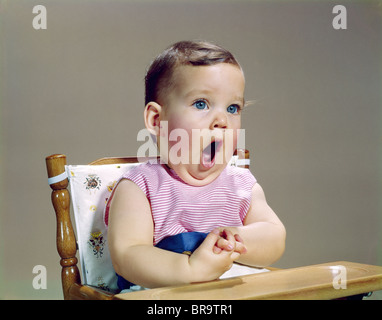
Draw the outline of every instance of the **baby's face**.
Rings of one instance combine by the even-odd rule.
[[[239,130],[241,125],[241,111],[244,106],[244,94],[245,82],[242,70],[236,66],[225,63],[221,63],[211,66],[181,66],[176,68],[172,79],[174,84],[164,98],[160,118],[161,122],[167,121],[168,129],[168,136],[163,129],[163,124],[158,139],[167,139],[169,153],[160,155],[166,159],[170,168],[174,170],[182,180],[189,184],[198,186],[205,185],[213,181],[223,171],[236,148]]]

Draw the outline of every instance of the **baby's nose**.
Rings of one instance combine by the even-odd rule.
[[[217,113],[215,116],[211,126],[212,127],[211,129],[221,128],[222,129],[226,129],[227,127],[227,116],[223,113]]]

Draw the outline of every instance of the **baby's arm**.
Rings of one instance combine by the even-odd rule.
[[[220,228],[220,230],[229,229],[233,234],[238,234],[245,244],[247,250],[246,254],[241,255],[237,261],[243,264],[260,267],[268,266],[278,260],[284,252],[286,233],[284,226],[277,216],[267,203],[263,190],[257,182],[252,189],[252,195],[251,206],[244,221],[244,225],[241,227],[228,227]]]
[[[130,282],[149,288],[212,280],[217,278],[231,267],[233,262],[240,254],[233,251],[224,250],[219,253],[214,253],[214,247],[219,239],[219,233],[211,232],[199,247],[191,256],[180,254],[157,248],[153,246],[153,224],[150,206],[146,197],[140,188],[130,180],[122,180],[116,189],[110,205],[108,240],[112,261],[116,272]]]

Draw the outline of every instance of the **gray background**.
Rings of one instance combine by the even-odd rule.
[[[43,0],[39,1],[3,0],[0,4],[1,42],[0,64],[1,98],[1,166],[0,299],[61,299],[59,259],[55,243],[55,217],[50,201],[50,189],[47,183],[44,157],[54,153],[65,153],[70,164],[84,164],[105,156],[135,155],[142,142],[136,142],[137,132],[143,128],[143,77],[149,62],[166,47],[176,41],[187,39],[203,39],[215,41],[233,52],[244,67],[247,82],[245,99],[257,101],[244,112],[243,126],[246,130],[246,145],[252,156],[251,170],[265,190],[268,201],[287,228],[287,246],[285,254],[275,266],[285,268],[341,260],[382,265],[381,171],[381,74],[382,10],[381,1],[149,1]],[[47,7],[47,30],[34,30],[32,9],[37,3]],[[347,10],[347,30],[333,30],[334,4],[344,4]],[[34,265],[44,265],[47,269],[47,290],[33,290]]]

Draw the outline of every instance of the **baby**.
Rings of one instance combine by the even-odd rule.
[[[105,218],[108,228],[108,241],[113,265],[121,280],[150,288],[214,280],[230,269],[234,262],[250,266],[263,267],[271,264],[280,258],[284,251],[286,234],[284,226],[267,203],[262,189],[249,170],[227,165],[236,147],[241,124],[241,114],[245,104],[244,96],[245,80],[241,66],[230,52],[212,43],[201,41],[181,41],[168,48],[153,61],[146,75],[146,106],[144,112],[145,125],[156,141],[160,151],[160,162],[146,162],[132,169],[120,179],[108,202]],[[171,133],[181,129],[188,136],[183,139],[171,139]]]

